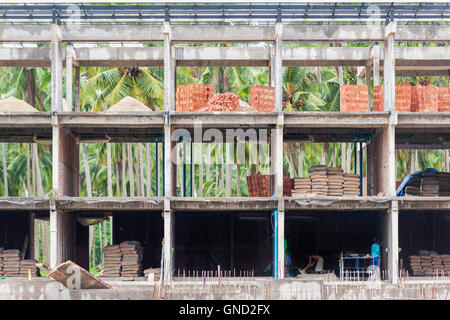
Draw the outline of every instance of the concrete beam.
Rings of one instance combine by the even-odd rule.
[[[56,115],[58,122],[61,126],[72,128],[91,127],[93,126],[98,127],[104,127],[108,128],[113,127],[136,128],[137,127],[141,128],[154,127],[163,127],[164,121],[163,112],[158,111],[156,112],[149,111],[150,112],[74,112],[67,112],[57,113]]]
[[[389,234],[388,253],[389,273],[390,279],[393,284],[398,284],[399,272],[399,236],[398,213],[398,201],[392,201],[391,208],[389,211],[389,224],[390,230],[388,230]]]
[[[275,38],[275,28],[272,26],[239,26],[221,25],[213,26],[215,25],[201,26],[184,26],[178,25],[173,27],[173,41],[178,42],[250,42],[254,41],[258,42],[265,41],[273,41]]]
[[[255,66],[266,67],[269,65],[270,55],[270,48],[264,47],[175,47],[175,58],[177,62],[177,66]]]
[[[313,197],[303,198],[297,197],[285,199],[285,209],[287,212],[291,211],[295,212],[312,211],[316,212],[337,211],[385,211],[390,208],[390,198],[386,197],[371,197],[347,196],[345,197]]]
[[[376,128],[385,126],[388,124],[389,114],[386,112],[344,112],[284,112],[284,128],[299,127],[306,127],[341,128],[346,128],[350,127],[355,128]]]
[[[80,25],[75,27],[68,25],[61,26],[62,38],[64,42],[100,42],[121,41],[125,42],[130,41],[146,41],[144,42],[158,41],[162,42],[163,40],[162,26],[142,25]]]
[[[277,122],[277,114],[270,112],[265,113],[259,112],[173,112],[170,116],[171,123],[176,127],[192,128],[199,124],[203,128],[265,128],[274,127]]]
[[[23,210],[30,211],[46,211],[48,212],[50,208],[49,199],[43,198],[21,197],[2,197],[0,200],[0,210],[3,211],[25,211]]]
[[[450,210],[450,197],[423,197],[405,196],[403,197],[394,197],[398,202],[398,207],[400,211],[446,211]]]
[[[136,197],[132,198],[122,197],[96,197],[92,198],[84,197],[60,197],[54,200],[57,209],[63,212],[79,211],[159,211],[163,212],[163,204],[164,198],[160,197],[142,198]]]
[[[286,66],[365,66],[366,62],[369,58],[369,48],[361,47],[285,47],[283,50],[283,65]]]
[[[71,26],[61,26],[63,42],[82,42],[139,41],[160,42],[164,39],[161,25],[80,25],[75,27]],[[239,26],[235,25],[217,26],[203,25],[191,26],[175,25],[173,29],[173,41],[178,42],[230,42],[273,41],[275,37],[275,31],[273,26]],[[286,25],[282,41],[384,41],[384,26],[344,25],[335,26],[300,25]],[[34,25],[30,26],[16,25],[6,26],[0,26],[0,42],[51,42],[51,33],[47,25]],[[397,41],[408,41],[415,42],[432,41],[437,42],[450,41],[450,26],[398,26],[398,32]]]
[[[171,209],[177,211],[228,211],[230,212],[243,211],[247,212],[252,211],[271,211],[277,209],[277,202],[276,198],[267,198],[245,197],[232,197],[210,198],[205,198],[201,197],[195,198],[187,198],[173,197],[170,199],[171,205]]]
[[[384,28],[381,26],[354,26],[350,25],[328,26],[306,25],[286,25],[283,37],[283,41],[334,41],[378,41],[383,39],[384,35]]]
[[[48,47],[42,48],[0,48],[0,67],[50,67],[51,63],[50,53],[51,49]]]
[[[98,47],[94,48],[76,48],[77,60],[82,67],[96,66],[113,67],[121,66],[124,67],[140,66],[153,67],[159,67],[164,66],[164,48],[160,47]]]

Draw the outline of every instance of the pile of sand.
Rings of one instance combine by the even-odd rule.
[[[10,97],[5,99],[0,100],[0,112],[40,112],[26,102],[22,100],[18,99],[14,97]]]
[[[109,112],[147,112],[152,111],[152,110],[139,101],[131,97],[127,96],[111,107],[106,111]]]

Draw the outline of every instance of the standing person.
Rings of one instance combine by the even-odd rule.
[[[374,265],[378,268],[380,268],[381,259],[380,258],[380,246],[379,242],[377,238],[373,238],[373,243],[371,247],[371,255],[373,259],[373,265]]]
[[[315,270],[314,268],[315,273],[323,273],[324,258],[319,255],[310,255],[308,264],[307,264],[303,270],[299,269],[300,273],[305,274],[307,269],[312,268],[315,264]]]
[[[380,254],[381,252],[380,248],[380,244],[377,238],[373,238],[373,243],[371,247],[371,255],[373,259],[373,265],[375,269],[376,274],[375,274],[377,279],[380,279],[380,274],[381,258]]]

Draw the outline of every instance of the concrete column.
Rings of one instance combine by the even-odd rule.
[[[395,111],[395,49],[394,44],[395,38],[396,26],[395,22],[391,22],[386,26],[385,31],[384,56],[384,67],[383,71],[384,83],[384,111]]]
[[[389,214],[389,228],[390,226],[389,234],[388,253],[389,273],[389,277],[393,284],[397,284],[399,275],[399,255],[398,232],[398,201],[391,201],[391,208]]]
[[[283,114],[278,114],[278,122],[276,128],[272,129],[271,144],[271,173],[274,177],[273,192],[275,196],[279,197],[283,197],[283,127],[284,121]]]
[[[368,98],[369,96],[368,103],[368,110],[370,113],[371,109],[371,103],[373,99],[372,95],[371,94],[371,76],[372,68],[368,65],[366,65],[365,80],[365,84],[367,85],[368,93]]]
[[[377,43],[372,49],[373,69],[374,86],[378,86],[380,83],[380,77],[379,79],[380,71],[380,62],[379,64],[380,56],[380,47]]]
[[[358,66],[357,69],[357,85],[363,85],[363,79],[361,75],[362,71],[363,71],[364,67]],[[367,74],[367,70],[366,68],[366,72]]]
[[[167,282],[171,282],[172,278],[174,243],[174,236],[173,232],[175,215],[170,209],[170,200],[168,197],[174,196],[175,186],[173,177],[176,177],[176,172],[174,169],[174,161],[172,161],[172,150],[176,151],[176,145],[174,141],[172,141],[172,133],[173,129],[169,123],[169,117],[166,115],[164,130],[164,185],[164,210],[163,214],[164,220],[164,263],[163,265],[164,271],[163,279]],[[176,153],[174,153],[173,157],[176,157]]]
[[[285,277],[285,254],[284,247],[285,231],[284,233],[285,227],[285,217],[284,204],[284,200],[279,200],[278,205],[278,244],[277,242],[278,250],[278,275],[279,279],[284,279]]]
[[[444,149],[444,170],[445,172],[449,172],[449,153],[447,148],[445,151]]]
[[[80,112],[80,68],[81,67],[77,66],[75,68],[75,100],[74,98],[75,110],[76,112]]]
[[[173,92],[173,85],[174,85],[172,77],[173,75],[172,70],[174,66],[172,64],[173,58],[172,60],[171,45],[171,27],[170,23],[166,21],[163,25],[162,30],[164,37],[164,111],[170,111],[175,107],[171,105]]]
[[[63,107],[65,112],[71,112],[73,104],[72,93],[73,86],[72,71],[73,48],[71,44],[66,47],[66,103]]]
[[[52,183],[53,197],[70,196],[79,196],[79,147],[73,137],[68,134],[58,125],[56,115],[52,117],[53,126],[52,159]],[[71,256],[75,253],[72,249],[72,241],[75,237],[73,236],[75,220],[68,215],[58,211],[53,203],[51,206],[50,219],[50,263],[52,268],[68,259],[77,260]]]
[[[275,81],[276,75],[275,64],[276,66],[275,59],[275,48],[273,43],[272,46],[270,48],[270,55],[269,74],[270,78],[269,81],[269,85],[273,87],[275,87]]]
[[[164,262],[163,269],[164,267],[163,274],[164,272],[163,278],[166,283],[172,281],[173,262],[174,244],[174,221],[175,217],[174,213],[169,210],[165,210],[163,214],[164,216]]]
[[[62,111],[62,52],[61,35],[61,31],[58,25],[52,23],[51,28],[51,111]]]
[[[275,111],[282,111],[282,36],[283,26],[281,22],[277,22],[275,26],[275,59],[272,68],[275,68],[274,72],[275,80]]]

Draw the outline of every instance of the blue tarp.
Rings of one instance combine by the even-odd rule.
[[[430,172],[438,172],[436,169],[432,168],[427,168],[426,170],[422,171],[418,171],[411,174],[405,177],[402,182],[399,186],[396,192],[396,196],[404,196],[405,194],[405,189],[408,184],[415,179],[421,176],[422,176],[423,173]]]

